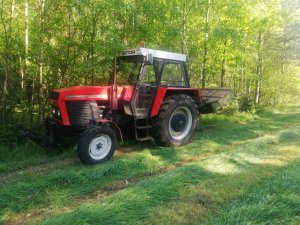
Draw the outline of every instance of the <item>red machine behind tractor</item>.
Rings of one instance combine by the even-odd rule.
[[[177,146],[187,144],[191,139],[198,125],[199,113],[213,112],[219,106],[225,103],[230,95],[230,90],[225,88],[205,89],[190,88],[185,55],[145,48],[124,50],[122,55],[115,58],[113,74],[110,84],[106,86],[78,86],[54,90],[50,93],[50,99],[52,106],[52,118],[46,121],[46,137],[23,127],[24,134],[32,140],[43,146],[50,145],[58,145],[63,135],[79,133],[78,154],[81,161],[86,164],[94,164],[103,162],[109,159],[114,155],[117,139],[122,139],[122,132],[131,127],[135,134],[135,138],[140,141],[149,140],[154,140],[157,144],[165,146]]]

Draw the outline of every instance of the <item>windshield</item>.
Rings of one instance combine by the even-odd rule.
[[[123,85],[133,85],[136,83],[141,66],[141,65],[143,61],[143,56],[126,56],[124,57],[118,57],[117,60],[117,83]]]

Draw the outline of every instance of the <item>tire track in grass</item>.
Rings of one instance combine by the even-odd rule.
[[[158,172],[154,172],[149,174],[147,173],[142,175],[142,177],[147,176],[145,177],[152,176],[163,173],[163,172],[168,171],[177,167],[184,166],[189,164],[192,162],[206,158],[214,154],[212,153],[208,154],[201,154],[200,156],[189,158],[187,158],[182,162],[168,166],[160,168]],[[140,181],[139,177],[138,179],[128,179],[122,180],[115,182],[112,186],[115,191],[123,188],[129,186],[128,184],[135,183]],[[106,187],[103,188],[104,191],[112,192],[112,191],[109,185],[108,188]],[[248,141],[243,141],[238,144],[244,144]],[[231,146],[238,146],[238,145],[236,142],[235,144]],[[119,185],[121,184],[126,184],[124,185]],[[94,197],[95,196],[91,197],[94,198]],[[230,147],[229,145],[228,148]],[[114,188],[117,187],[119,188]]]
[[[284,167],[272,176],[267,178],[265,181],[255,186],[249,187],[247,191],[241,197],[228,201],[225,203],[220,204],[219,213],[214,217],[208,218],[207,225],[236,224],[300,224],[300,197],[300,191],[299,187],[300,177],[299,175],[300,171],[300,159],[298,156],[292,163]]]
[[[171,224],[187,224],[192,225],[205,224],[210,220],[214,221],[210,223],[210,225],[221,224],[251,224],[246,220],[242,223],[237,222],[237,215],[231,219],[231,223],[227,222],[227,218],[221,222],[217,223],[213,219],[220,217],[219,213],[227,213],[229,209],[222,210],[229,204],[235,205],[238,202],[244,202],[245,198],[253,189],[254,186],[262,187],[266,181],[274,177],[283,170],[297,162],[299,159],[295,153],[292,160],[283,162],[284,164],[273,166],[269,164],[258,166],[247,171],[244,171],[239,174],[231,175],[216,176],[206,180],[202,180],[197,184],[181,191],[178,197],[172,201],[165,204],[157,209],[144,220],[140,221],[136,224],[154,224],[158,225]],[[254,223],[252,224],[288,224],[286,223]],[[270,197],[271,194],[263,197],[261,199]],[[257,187],[255,193],[261,190]],[[256,208],[255,203],[251,207]],[[261,210],[263,215],[265,210]],[[277,189],[275,185],[273,189]]]
[[[113,195],[119,191],[133,186],[140,182],[148,179],[152,177],[157,176],[180,167],[186,166],[191,164],[197,160],[197,159],[201,160],[207,157],[212,154],[206,154],[200,157],[195,157],[188,159],[184,162],[180,162],[170,165],[164,166],[160,168],[156,171],[148,172],[136,177],[131,177],[124,179],[119,180],[112,183],[103,187],[99,190],[87,196],[79,197],[74,197],[67,207],[51,210],[48,208],[39,209],[35,209],[25,213],[21,213],[13,216],[13,217],[9,219],[4,223],[8,225],[17,224],[24,224],[29,223],[32,221],[39,220],[45,217],[52,215],[60,215],[60,214],[73,211],[77,209],[79,205],[88,202],[93,202],[101,200]]]
[[[237,118],[233,117],[230,125],[227,120],[225,124],[221,120],[221,125],[217,124],[200,126],[200,129],[206,128],[217,127],[220,132],[231,128],[238,127],[245,123],[249,125],[254,125],[260,121],[264,124],[270,120],[270,113],[272,117],[276,117],[276,121],[274,118],[269,122],[274,122],[274,125],[279,126],[278,128],[269,128],[271,132],[281,129],[284,127],[299,124],[297,119],[300,115],[297,110],[292,110],[294,111],[288,113],[286,112],[278,113],[268,112],[262,114],[257,117],[250,118],[244,118],[242,114],[241,117],[237,116]],[[69,164],[65,162],[70,162],[69,158],[63,159],[59,159],[49,163],[40,164],[32,166],[26,166],[26,168],[21,168],[21,169],[3,174],[1,174],[0,179],[0,183],[6,183],[21,176],[27,173],[36,175],[34,174],[42,173],[46,171],[49,164],[49,169],[56,169],[64,167],[69,165],[76,164],[77,160],[77,157],[75,157],[70,161],[75,160]],[[132,152],[140,147],[144,147],[140,144],[136,144],[132,146],[132,143],[129,143],[131,147],[125,146],[120,148],[117,154],[127,154]],[[241,122],[237,124],[237,122]],[[287,121],[284,120],[287,119]]]
[[[282,131],[276,140],[284,142],[273,142],[272,137],[269,140],[264,137],[266,146],[263,148],[248,152],[254,144],[250,144],[244,148],[233,152],[227,152],[230,154],[221,154],[215,157],[207,159],[201,163],[203,169],[213,168],[208,170],[215,172],[220,175],[213,177],[206,181],[202,180],[196,185],[182,191],[181,195],[173,201],[155,209],[153,214],[137,224],[199,224],[210,217],[214,218],[219,209],[224,203],[225,207],[229,201],[235,203],[236,199],[240,199],[246,193],[254,187],[263,184],[271,177],[276,176],[277,172],[283,170],[291,164],[294,164],[300,157],[300,127],[298,127]],[[222,171],[214,169],[219,167],[219,161],[214,160],[221,157],[226,163],[222,165],[225,169],[225,175]],[[231,165],[238,166],[240,172],[230,171],[226,170],[226,167]],[[281,138],[285,134],[293,137],[290,142]],[[239,159],[239,165],[235,164],[235,159]],[[292,130],[296,131],[294,135],[290,135]],[[217,224],[225,224],[226,220],[222,222]],[[233,224],[237,224],[233,218]],[[240,200],[243,202],[243,198]]]
[[[50,170],[58,169],[64,167],[77,164],[80,161],[76,158],[66,158],[68,159],[63,159],[57,160],[54,162],[49,162],[49,163],[30,166],[26,168],[11,172],[7,173],[5,176],[1,176],[0,178],[0,182],[1,184],[5,184],[9,182],[11,182],[25,175],[36,175],[40,176],[45,174],[46,173]]]
[[[181,162],[164,166],[160,168],[156,171],[144,173],[138,176],[121,179],[103,187],[99,190],[89,195],[77,198],[73,198],[72,201],[68,201],[69,206],[58,209],[51,210],[45,209],[32,210],[26,213],[20,214],[8,220],[6,224],[21,224],[17,221],[25,222],[29,222],[33,220],[39,220],[43,218],[52,215],[58,215],[62,213],[58,211],[62,210],[63,213],[75,210],[81,204],[88,202],[95,202],[106,198],[113,195],[119,191],[135,185],[138,183],[148,179],[155,176],[158,176],[165,173],[180,167],[188,166],[196,162],[212,157],[216,156],[216,154],[232,151],[238,147],[245,144],[255,141],[270,135],[271,134],[264,134],[266,135],[256,138],[251,138],[247,140],[236,142],[229,145],[224,146],[220,146],[213,152],[200,154],[183,158]],[[279,133],[285,130],[289,129],[289,128],[278,131]]]
[[[55,216],[45,221],[45,224],[55,224],[63,222],[66,224],[96,223],[96,221],[105,221],[106,224],[133,223],[144,221],[140,224],[145,224],[154,221],[148,216],[153,212],[159,208],[177,200],[180,193],[188,188],[203,182],[208,182],[222,178],[226,180],[227,176],[231,177],[234,175],[227,175],[211,173],[202,166],[206,163],[199,161],[195,161],[182,166],[180,166],[172,170],[148,179],[142,180],[131,187],[109,196],[88,202],[84,202],[82,206],[75,211],[61,216]],[[271,176],[300,156],[298,148],[287,157],[281,159],[282,163],[278,165],[270,163],[269,158],[261,157],[266,161],[262,161],[258,164],[253,164],[252,167],[244,168],[244,171],[236,174],[235,178],[240,185],[247,183],[249,184],[242,188],[245,192],[249,186],[257,183],[264,182],[266,178]],[[286,153],[283,146],[279,147],[283,152],[277,152],[277,150],[273,150],[268,149],[268,139],[265,139],[266,148],[264,153],[275,151],[278,157]],[[254,178],[250,178],[245,181],[242,178],[248,174],[252,174],[258,174]],[[235,198],[244,192],[231,193],[230,198],[226,197],[225,199]],[[227,181],[227,190],[232,192],[233,184]],[[246,151],[253,145],[249,145],[246,149],[238,149],[237,153]],[[220,189],[221,188],[215,181],[212,187]],[[209,200],[207,207],[211,207]],[[257,152],[257,158],[259,158],[259,152]],[[271,145],[276,146],[276,142]],[[196,219],[193,223],[197,224]],[[231,151],[229,156],[232,156]],[[256,173],[260,171],[262,173]]]
[[[3,184],[13,181],[27,174],[30,175],[42,175],[46,173],[50,170],[59,169],[64,167],[69,166],[75,165],[80,163],[80,162],[76,155],[75,157],[71,157],[57,160],[56,161],[43,164],[35,165],[27,167],[26,168],[7,173],[6,174],[1,176],[0,179],[0,183]],[[135,153],[139,148],[144,148],[142,147],[144,146],[139,143],[131,145],[126,146],[126,145],[117,149],[116,155],[120,155],[129,154]],[[245,143],[249,141],[249,140],[253,140],[260,137],[260,134],[257,134],[255,137],[249,138],[242,141],[237,141],[231,144],[227,144],[228,147]],[[300,125],[300,123],[285,123],[285,125],[281,127],[272,130],[271,133],[276,132],[283,129],[287,129],[288,127]],[[194,149],[199,148],[198,146],[196,147],[192,147],[189,149]],[[233,128],[233,126],[228,125],[228,128]],[[205,126],[201,129],[208,127],[210,128],[210,126]],[[155,145],[151,146],[155,148]],[[234,125],[237,126],[241,126],[239,125]],[[217,125],[212,125],[215,126]]]
[[[82,163],[80,161],[76,154],[75,152],[73,157],[71,156],[67,158],[58,159],[54,161],[48,162],[43,164],[39,164],[30,166],[9,172],[5,173],[5,175],[1,175],[0,178],[0,183],[3,184],[13,181],[21,177],[24,177],[24,175],[42,175],[46,173],[48,172],[46,171],[58,169],[69,166],[78,165]],[[134,152],[134,150],[136,150],[142,145],[138,143],[139,144],[134,144],[129,147],[128,146],[122,147],[119,149],[117,149],[116,155],[126,154],[130,154]]]

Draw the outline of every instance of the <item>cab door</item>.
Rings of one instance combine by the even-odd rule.
[[[132,107],[134,114],[137,118],[144,119],[149,117],[150,111],[152,108],[153,101],[157,90],[158,84],[159,79],[162,68],[163,62],[164,64],[163,60],[155,59],[154,59],[152,64],[145,62],[143,64],[140,71],[140,75],[138,81],[136,85],[135,92],[133,98]]]

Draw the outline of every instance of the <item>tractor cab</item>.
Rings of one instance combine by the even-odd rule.
[[[121,56],[116,58],[116,75],[116,85],[132,85],[134,88],[130,105],[125,105],[125,112],[138,118],[148,118],[150,115],[152,107],[154,101],[159,87],[164,88],[190,88],[186,65],[186,56],[182,54],[174,53],[151,49],[143,48],[137,48],[123,51]]]

